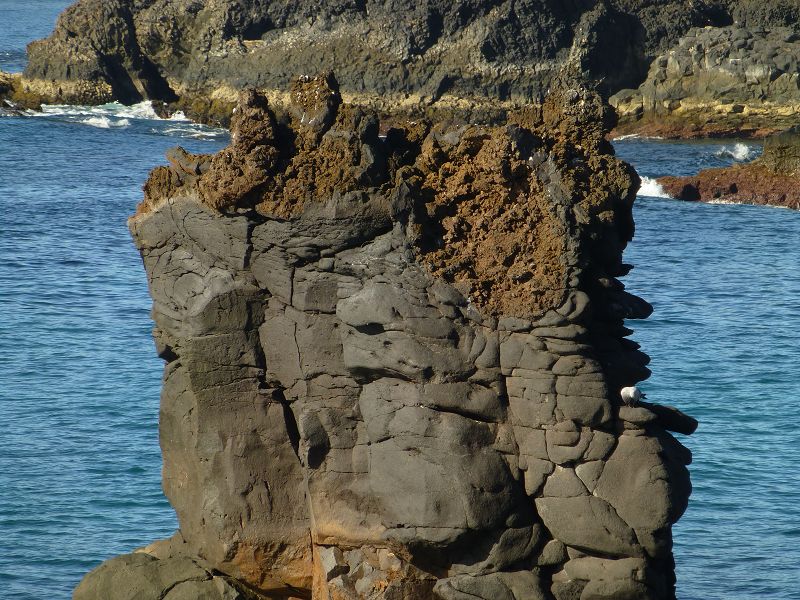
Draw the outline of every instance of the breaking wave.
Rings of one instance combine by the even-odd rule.
[[[128,128],[131,124],[131,119],[159,119],[149,102],[144,102],[131,106],[125,106],[116,102],[96,106],[62,105],[42,105],[41,112],[33,111],[26,111],[28,116],[81,124],[104,129],[119,128]]]
[[[151,128],[151,133],[168,136],[179,137],[204,140],[221,139],[225,138],[228,134],[227,130],[202,125],[191,122],[187,120],[179,126],[171,126],[163,129]]]
[[[740,162],[751,160],[757,156],[759,152],[758,148],[749,146],[740,142],[731,147],[725,145],[714,153],[717,158],[728,158]]]
[[[128,106],[115,102],[97,106],[63,105],[43,105],[41,111],[24,111],[26,116],[80,124],[102,129],[125,129],[130,128],[150,134],[206,140],[217,139],[224,139],[228,134],[227,130],[198,124],[189,120],[181,110],[166,119],[161,119],[148,100],[140,103]]]
[[[649,136],[636,133],[626,134],[612,138],[613,142],[628,140],[660,140],[665,138],[658,136]]]
[[[130,121],[127,119],[112,120],[104,116],[98,116],[96,117],[90,117],[82,121],[84,124],[99,128],[108,129],[115,127],[124,128],[130,126]]]
[[[657,181],[657,180],[649,177],[641,176],[641,185],[637,195],[642,196],[661,198],[671,198]]]

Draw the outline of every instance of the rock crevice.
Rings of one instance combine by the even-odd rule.
[[[290,110],[278,111],[253,90],[243,93],[233,118],[231,146],[215,156],[196,156],[176,149],[145,184],[145,198],[129,225],[148,274],[158,350],[166,358],[160,425],[164,489],[179,517],[180,534],[143,550],[164,569],[188,556],[239,586],[209,598],[417,599],[674,598],[671,527],[687,506],[689,452],[665,430],[692,431],[694,422],[674,408],[621,406],[618,390],[648,377],[647,358],[628,337],[623,319],[648,317],[650,305],[624,291],[622,251],[633,234],[631,208],[639,182],[633,169],[615,158],[605,138],[614,118],[598,94],[564,80],[541,106],[529,107],[504,127],[449,127],[420,121],[394,126],[383,135],[374,114],[341,101],[335,79],[329,74],[295,81]],[[128,572],[106,565],[88,575],[75,599],[87,600]]]

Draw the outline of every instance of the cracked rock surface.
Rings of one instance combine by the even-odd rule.
[[[691,28],[675,45],[652,61],[647,78],[637,89],[621,90],[610,99],[624,123],[618,133],[632,131],[665,137],[734,136],[751,136],[760,137],[795,125],[800,99],[800,80],[797,72],[800,61],[800,30],[796,27],[800,9],[797,4],[786,2],[783,18],[756,13],[746,19],[742,10],[734,23],[724,27]],[[761,9],[767,9],[771,3],[765,2]],[[752,13],[757,3],[753,2]]]
[[[647,358],[630,339],[622,319],[647,317],[652,309],[615,279],[631,269],[620,258],[633,233],[631,209],[638,183],[634,170],[614,157],[604,135],[614,122],[598,94],[569,84],[556,87],[542,106],[529,107],[505,127],[462,127],[454,130],[418,121],[380,135],[375,115],[342,102],[331,74],[295,81],[292,110],[277,114],[257,92],[243,92],[234,117],[231,147],[214,156],[194,156],[177,149],[168,155],[171,166],[155,169],[145,187],[145,199],[128,224],[143,258],[152,296],[155,340],[165,365],[160,422],[164,489],[179,518],[180,533],[133,556],[151,570],[189,560],[208,575],[190,579],[192,586],[228,585],[265,598],[455,600],[674,598],[671,526],[687,508],[690,454],[666,429],[690,432],[697,423],[676,410],[652,405],[620,407],[619,389],[648,377]],[[128,557],[114,559],[87,576],[76,594],[76,600],[124,598],[118,591],[94,592],[113,578],[133,577]],[[208,598],[238,598],[223,590]]]

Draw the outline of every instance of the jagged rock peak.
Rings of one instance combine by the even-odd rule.
[[[293,81],[288,115],[272,113],[265,97],[250,88],[242,92],[231,123],[232,145],[214,156],[181,156],[192,165],[187,169],[171,154],[173,166],[156,169],[147,182],[141,212],[176,194],[195,194],[213,209],[224,211],[252,210],[266,218],[297,219],[309,212],[365,211],[387,228],[394,222],[402,223],[420,259],[432,273],[457,286],[474,303],[494,315],[534,316],[564,300],[587,269],[620,275],[620,251],[633,234],[630,209],[639,179],[630,167],[614,158],[605,136],[613,125],[613,113],[597,93],[566,78],[549,94],[542,106],[532,106],[514,116],[510,125],[500,127],[432,125],[426,122],[410,122],[390,128],[381,137],[377,115],[341,102],[335,77],[327,72],[316,77],[301,77]],[[602,247],[592,250],[598,229],[606,229]],[[596,255],[591,266],[586,257]]]

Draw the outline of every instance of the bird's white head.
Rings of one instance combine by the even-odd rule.
[[[621,389],[620,396],[624,403],[629,406],[636,406],[645,396],[637,387],[633,386],[629,386]]]

